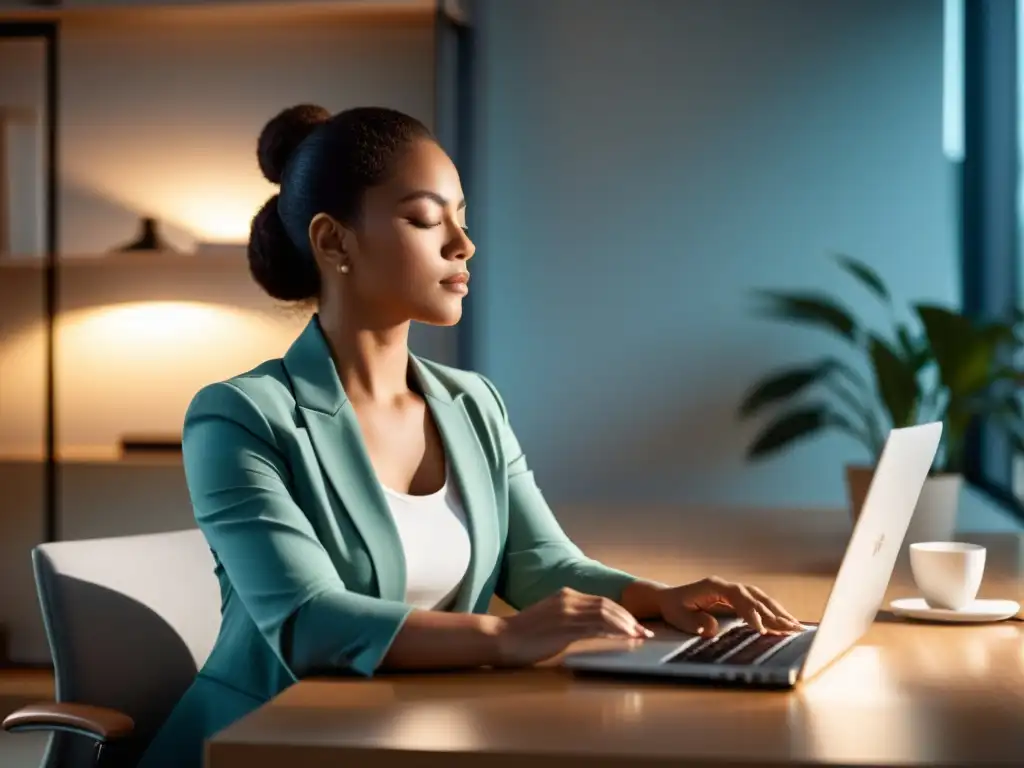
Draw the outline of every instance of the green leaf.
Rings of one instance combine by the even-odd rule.
[[[794,442],[808,437],[826,426],[825,411],[822,407],[806,407],[782,414],[767,425],[750,447],[747,454],[750,459],[759,458],[778,451]]]
[[[795,396],[812,384],[821,379],[824,373],[820,366],[805,367],[785,370],[770,374],[755,385],[743,401],[740,407],[740,417],[748,417],[754,414],[769,404]]]
[[[830,330],[852,341],[856,341],[856,324],[847,310],[832,300],[815,295],[803,293],[785,293],[769,291],[756,292],[766,303],[761,309],[761,313],[766,316],[792,322],[800,322]]]
[[[871,457],[877,457],[884,445],[884,438],[878,416],[874,406],[874,397],[870,405],[865,403],[854,393],[845,387],[843,381],[835,377],[827,377],[823,383],[831,392],[855,414],[860,417],[862,424],[862,431],[858,430],[858,436],[868,449]]]
[[[858,372],[848,365],[838,360],[834,360],[836,364],[834,369],[837,373],[842,374],[853,387],[861,394],[866,395],[870,395],[875,394],[867,380]]]
[[[1005,424],[1016,422],[1024,423],[1024,408],[1015,392],[997,394],[987,391],[976,397],[964,399],[963,411],[971,416],[990,416]]]
[[[917,350],[910,336],[908,329],[904,324],[897,325],[897,339],[901,352],[905,359],[912,360],[917,356]]]
[[[943,442],[946,449],[945,468],[948,472],[962,472],[965,455],[965,437],[971,421],[972,415],[969,409],[962,408],[959,403],[950,403],[946,411],[944,422]]]
[[[905,324],[899,323],[896,327],[896,336],[900,354],[912,369],[916,372],[921,371],[928,362],[930,357],[928,344],[916,342]]]
[[[999,374],[1005,367],[998,364],[1002,354],[1013,335],[1012,329],[1000,323],[989,323],[976,329],[975,335],[968,345],[963,366],[955,381],[951,381],[951,388],[958,394],[967,394],[987,388],[999,379]]]
[[[872,333],[869,338],[869,353],[873,364],[877,387],[890,418],[893,427],[901,427],[909,425],[912,421],[920,393],[915,371],[882,339]]]
[[[974,328],[970,320],[958,313],[942,307],[927,305],[919,305],[915,308],[923,326],[935,361],[941,371],[952,371],[958,368],[964,354],[965,344],[974,334]]]
[[[864,441],[864,436],[844,416],[821,405],[811,405],[789,411],[778,416],[766,426],[751,445],[747,452],[748,459],[762,458],[778,451],[800,440],[808,438],[817,432],[829,427],[837,428]]]
[[[794,397],[812,385],[825,379],[834,372],[841,372],[854,381],[863,383],[854,371],[838,359],[829,357],[813,364],[781,370],[770,373],[758,382],[746,395],[739,409],[741,418],[750,417],[767,406]],[[863,405],[859,403],[850,395],[853,402],[851,406],[864,409]]]
[[[1018,429],[1008,431],[1008,437],[1014,452],[1018,455],[1024,454],[1024,437]]]
[[[992,383],[1000,383],[1001,382],[1024,385],[1024,372],[1017,370],[1010,366],[1001,366],[994,371],[992,375]]]
[[[883,302],[890,303],[891,299],[889,292],[878,274],[866,264],[847,255],[839,254],[836,258],[841,267],[857,279]]]
[[[941,382],[949,391],[951,401],[976,393],[994,381],[1001,348],[1013,339],[1013,327],[1002,323],[991,323],[979,326],[959,313],[942,307],[921,305],[916,308],[925,330],[938,369]]]

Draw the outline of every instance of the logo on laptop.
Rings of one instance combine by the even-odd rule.
[[[872,555],[875,556],[880,552],[883,546],[885,538],[883,534],[878,537],[873,546],[873,550]]]

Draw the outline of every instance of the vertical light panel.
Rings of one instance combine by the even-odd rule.
[[[472,51],[473,33],[468,3],[451,0],[438,0],[436,11],[434,32],[435,38],[434,84],[435,106],[435,135],[457,166],[468,203],[467,213],[471,238],[474,231],[473,170],[471,166],[472,117],[473,113],[471,81],[474,63]],[[437,352],[450,354],[455,365],[465,368],[472,368],[475,362],[472,355],[473,305],[475,291],[471,289],[470,294],[464,301],[462,318],[454,333],[453,349],[449,351],[447,343],[443,346],[433,344]],[[422,343],[426,339],[423,329],[413,328],[420,333],[412,341]],[[437,328],[431,335],[438,341],[448,332]],[[471,264],[471,271],[475,272],[476,264]]]
[[[964,155],[964,0],[944,0],[943,89],[943,124],[942,141],[944,154],[954,162],[962,162]]]

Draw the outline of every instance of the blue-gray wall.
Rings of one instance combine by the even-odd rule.
[[[477,10],[481,62],[477,167],[478,246],[474,324],[476,367],[498,383],[545,492],[555,502],[644,502],[723,506],[842,506],[842,465],[865,458],[846,437],[825,436],[762,466],[745,465],[742,452],[753,431],[735,420],[735,407],[750,382],[769,367],[837,350],[831,337],[770,325],[751,316],[749,290],[764,286],[841,289],[852,308],[883,323],[886,315],[841,275],[827,254],[840,250],[870,261],[888,280],[898,300],[959,301],[954,172],[942,152],[943,4],[940,0],[825,2],[818,0],[516,0],[483,0]]]

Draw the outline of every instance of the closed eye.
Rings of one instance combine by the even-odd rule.
[[[408,219],[409,223],[418,228],[423,229],[431,229],[441,225],[443,222],[425,222],[413,219]],[[460,225],[460,229],[465,233],[468,234],[469,230],[468,226]]]

